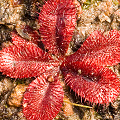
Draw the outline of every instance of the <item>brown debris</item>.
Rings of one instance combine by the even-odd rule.
[[[6,78],[5,78],[1,81],[0,82],[0,95],[5,93],[11,90],[12,88],[12,83],[10,79]]]

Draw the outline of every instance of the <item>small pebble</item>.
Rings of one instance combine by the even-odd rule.
[[[11,106],[20,107],[22,105],[22,101],[23,95],[27,87],[27,85],[21,84],[20,84],[16,86],[12,92],[8,99],[8,104]]]
[[[68,101],[66,102],[63,102],[63,111],[66,116],[70,116],[74,114],[73,108],[71,104],[67,103],[68,102],[70,102],[69,98],[66,96],[64,97],[64,101]]]
[[[80,120],[79,116],[77,116],[79,115],[75,113],[67,118],[69,119],[67,120]]]
[[[22,113],[22,109],[21,111],[17,113],[17,114],[19,118],[19,120],[27,120],[24,116],[23,111]]]
[[[110,16],[109,18],[106,14],[105,16],[105,13],[101,13],[99,16],[100,21],[102,22],[106,21],[110,23],[111,21]]]

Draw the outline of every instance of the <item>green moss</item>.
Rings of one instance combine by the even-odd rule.
[[[82,4],[82,9],[89,9],[90,6],[96,2],[101,1],[103,0],[85,0],[87,1]]]
[[[119,5],[119,4],[118,0],[112,0],[112,1],[115,5]]]

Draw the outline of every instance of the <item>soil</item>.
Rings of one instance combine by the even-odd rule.
[[[120,5],[119,0],[76,0],[77,2],[78,11],[77,16],[77,26],[76,26],[72,40],[70,44],[70,50],[68,54],[71,54],[78,50],[78,48],[82,45],[85,40],[94,30],[98,30],[102,32],[105,32],[105,34],[112,29],[120,30]],[[22,27],[28,25],[34,29],[35,30],[39,29],[39,25],[36,20],[37,18],[38,20],[38,14],[43,5],[45,0],[26,0],[28,1],[20,0],[1,0],[0,7],[0,49],[10,44],[11,44],[11,31],[17,31],[19,35],[20,35],[26,39],[26,35],[22,32]],[[88,108],[80,107],[72,105],[68,103],[64,102],[60,112],[59,113],[54,120],[120,120],[120,96],[118,96],[118,98],[108,105],[103,105],[91,103],[79,97],[63,82],[63,86],[65,93],[65,100],[74,103],[90,106],[92,107],[92,109]],[[8,77],[4,76],[0,72],[0,120],[26,120],[22,112],[22,99],[25,89],[34,78],[22,79],[12,79]],[[110,66],[110,69],[117,73],[117,76],[120,77],[120,66],[119,64],[115,66]],[[82,12],[80,8],[80,6],[81,4]]]

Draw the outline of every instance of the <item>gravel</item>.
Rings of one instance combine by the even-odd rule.
[[[99,30],[102,32],[107,32],[112,29],[115,29],[120,30],[120,5],[119,5],[117,0],[78,0],[80,3],[82,7],[82,14],[78,16],[77,25],[75,30],[74,33],[72,41],[70,45],[70,50],[69,54],[71,54],[77,50],[83,43],[88,36],[95,30]],[[21,29],[23,25],[28,25],[34,29],[38,29],[39,27],[38,23],[34,20],[38,17],[37,11],[38,13],[43,4],[42,0],[33,0],[21,1],[21,3],[17,3],[13,0],[1,0],[0,7],[0,46],[2,47],[7,45],[11,38],[10,36],[10,32],[14,30],[17,30],[20,35],[24,35],[23,34],[20,30]],[[71,98],[70,99],[71,101],[75,103],[83,104],[91,106],[93,106],[93,109],[91,110],[84,108],[77,107],[69,105],[64,103],[63,110],[61,110],[54,120],[109,120],[119,120],[120,118],[120,96],[118,96],[117,100],[111,103],[107,106],[103,105],[95,105],[86,101],[80,99],[82,98],[77,97],[74,92],[64,85],[65,92],[69,97],[65,99]],[[0,74],[0,120],[26,120],[22,112],[22,108],[21,106],[23,95],[28,85],[32,80],[33,79],[26,79],[22,80],[18,79],[17,80],[9,78]],[[117,73],[117,76],[120,77],[120,66],[119,64],[116,66],[111,67],[112,70]],[[68,110],[65,114],[66,109],[70,109],[70,113]]]

